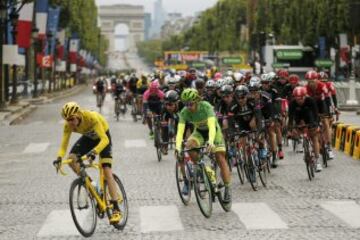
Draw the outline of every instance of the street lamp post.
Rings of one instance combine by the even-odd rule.
[[[17,12],[15,7],[13,7],[9,17],[12,25],[12,30],[13,44],[17,43],[16,42],[16,36],[17,32],[16,28],[19,16],[19,15]],[[13,104],[17,102],[17,66],[15,63],[13,66],[13,71],[12,88],[11,103]]]
[[[3,50],[4,34],[4,27],[6,23],[6,19],[7,9],[6,4],[4,1],[0,1],[0,108],[4,108],[6,100],[5,99],[5,84],[3,76],[3,63],[2,59],[3,53],[2,48]]]
[[[34,55],[34,68],[33,72],[34,76],[34,83],[33,94],[33,98],[36,98],[38,95],[38,82],[37,65],[37,55],[38,43],[37,38],[38,40],[38,35],[39,29],[35,27],[32,30],[33,49]]]

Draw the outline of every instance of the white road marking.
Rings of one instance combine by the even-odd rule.
[[[55,210],[50,213],[46,219],[42,227],[38,233],[38,237],[60,236],[69,236],[80,235],[80,234],[76,228],[69,209],[65,210]]]
[[[178,231],[183,230],[183,226],[180,218],[178,210],[176,206],[145,206],[140,208],[141,230],[142,234],[143,233],[159,231]]]
[[[23,152],[24,153],[39,153],[43,152],[47,149],[50,144],[51,143],[30,143],[25,149]]]
[[[130,140],[125,140],[125,144],[124,142],[125,148],[143,148],[147,146],[146,141],[143,139],[134,139]]]
[[[328,201],[321,204],[320,204],[322,208],[323,208],[330,212],[353,228],[360,228],[360,205],[356,204],[356,202],[352,201]]]
[[[248,229],[287,229],[288,227],[286,223],[281,219],[279,215],[272,210],[267,204],[259,202],[260,203],[236,203],[232,205],[232,209],[238,216],[240,220],[245,226]]]

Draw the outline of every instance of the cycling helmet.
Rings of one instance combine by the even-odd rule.
[[[238,97],[247,96],[249,94],[249,90],[247,86],[243,85],[240,85],[236,87],[235,92],[235,96]]]
[[[272,82],[273,81],[277,79],[277,76],[275,72],[271,72],[267,74],[268,81]]]
[[[233,87],[230,85],[223,85],[220,90],[221,96],[227,96],[233,93]]]
[[[261,82],[268,82],[268,74],[266,73],[262,74],[261,73],[260,80],[261,78]]]
[[[81,113],[81,110],[79,105],[75,102],[67,102],[63,107],[61,113],[62,118],[66,120],[67,119],[73,116],[78,115]]]
[[[205,83],[205,87],[209,89],[217,87],[216,86],[216,82],[213,80],[209,80]]]
[[[289,77],[288,82],[291,84],[298,84],[300,80],[299,76],[295,74],[291,74]]]
[[[327,81],[329,77],[327,73],[323,71],[322,71],[318,73],[319,77],[319,79],[321,79],[323,81]]]
[[[295,87],[293,91],[293,96],[296,98],[305,97],[307,93],[307,91],[305,87],[299,86],[297,87]]]
[[[285,69],[279,69],[277,72],[277,76],[280,78],[288,78],[289,76],[289,72]]]
[[[214,79],[217,80],[218,80],[222,78],[222,74],[219,72],[218,72],[214,74]]]
[[[236,72],[235,74],[234,72],[234,76],[235,82],[239,82],[243,80],[244,76],[242,73],[240,73]]]
[[[233,87],[234,83],[233,78],[229,76],[228,76],[226,77],[225,77],[224,81],[226,85],[232,85]]]
[[[170,90],[165,93],[165,97],[164,98],[165,102],[171,102],[173,103],[178,101],[179,99],[179,94],[174,90]]]
[[[181,95],[181,99],[183,102],[187,102],[198,101],[200,98],[197,90],[192,88],[188,88],[184,90]]]
[[[219,89],[220,88],[224,85],[225,81],[224,79],[218,79],[216,82],[217,88]]]
[[[195,80],[195,85],[196,89],[201,89],[205,87],[205,81],[202,79],[199,79]]]
[[[261,86],[261,82],[259,77],[255,76],[251,78],[249,84],[249,90],[252,91],[256,91],[260,90]]]
[[[249,84],[260,84],[261,82],[260,78],[256,76],[254,76],[250,78]]]
[[[319,78],[319,74],[315,71],[313,70],[308,71],[305,75],[305,79],[310,80],[317,80]]]
[[[174,85],[178,83],[178,80],[174,77],[169,77],[167,83],[170,85]]]
[[[226,73],[227,76],[232,77],[234,73],[233,72],[232,70],[228,70]]]
[[[160,86],[158,81],[155,81],[151,82],[150,86],[150,90],[155,90],[159,89]]]
[[[177,83],[181,80],[181,76],[179,75],[175,75],[175,80],[176,78]]]

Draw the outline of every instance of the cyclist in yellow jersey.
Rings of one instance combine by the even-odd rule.
[[[74,161],[70,166],[78,176],[81,168],[77,162],[78,156],[87,155],[90,161],[95,159],[96,155],[100,154],[100,164],[104,170],[104,175],[108,184],[110,193],[115,210],[110,220],[110,224],[117,224],[121,219],[121,213],[118,204],[118,195],[115,182],[112,173],[112,159],[111,150],[112,146],[108,123],[102,115],[96,112],[84,110],[75,102],[68,102],[63,106],[61,114],[66,121],[64,125],[63,135],[60,148],[58,152],[58,157],[56,161],[54,161],[54,165],[59,165],[66,152],[72,132],[80,133],[82,135],[73,146],[68,157]]]

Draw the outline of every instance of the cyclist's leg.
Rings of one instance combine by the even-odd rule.
[[[203,145],[204,143],[204,139],[202,135],[200,133],[195,130],[190,136],[187,141],[186,144],[186,149],[191,149],[199,147]],[[199,154],[195,151],[191,151],[190,150],[189,155],[193,162],[195,162],[198,160]]]
[[[106,180],[111,198],[111,203],[113,204],[114,208],[113,214],[110,219],[110,222],[113,223],[119,222],[121,218],[119,206],[118,207],[119,194],[117,189],[117,185],[114,179],[112,169],[112,144],[111,137],[109,131],[106,133],[109,139],[109,143],[100,153],[100,164],[104,171],[104,177]]]
[[[92,139],[85,136],[81,136],[75,143],[72,147],[70,151],[69,158],[73,160],[74,161],[70,164],[69,165],[76,174],[79,175],[80,170],[80,166],[78,162],[77,163],[78,157],[78,156],[82,156],[86,154],[92,150],[97,144],[97,141]]]
[[[225,186],[229,186],[231,182],[231,174],[229,168],[228,163],[226,160],[226,150],[223,136],[219,127],[218,126],[214,142],[215,146],[215,149],[214,149],[216,160],[220,168],[223,181],[224,181]]]

